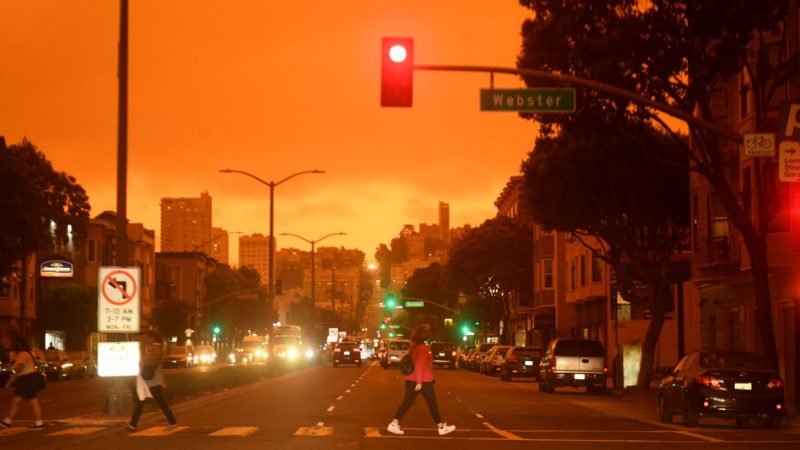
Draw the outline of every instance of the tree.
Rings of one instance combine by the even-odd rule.
[[[21,143],[10,147],[0,144],[0,208],[3,212],[0,216],[0,275],[8,274],[18,261],[22,261],[21,293],[26,291],[27,269],[26,259],[31,253],[41,250],[51,250],[58,244],[68,243],[70,236],[77,245],[85,240],[90,208],[85,190],[76,182],[75,178],[63,172],[57,172],[43,154],[26,138]],[[20,317],[25,318],[24,304],[22,300]]]
[[[66,337],[66,350],[85,350],[87,346],[87,340],[91,333],[96,328],[97,320],[97,288],[93,286],[70,284],[63,286],[58,286],[51,289],[40,308],[38,316],[40,328],[45,329],[55,329],[64,330]]]
[[[250,267],[240,267],[234,270],[230,266],[221,264],[205,278],[206,294],[205,302],[208,308],[208,327],[215,325],[222,325],[229,337],[238,338],[249,330],[263,330],[273,321],[268,313],[271,309],[266,303],[265,293],[260,287],[260,278],[258,272]]]
[[[728,81],[740,73],[747,74],[742,93],[752,92],[755,130],[774,130],[772,103],[790,78],[798,73],[797,54],[787,58],[786,46],[788,34],[786,0],[760,0],[713,2],[654,0],[644,3],[634,0],[612,0],[601,2],[588,2],[580,0],[520,0],[520,4],[533,10],[533,18],[525,21],[522,28],[523,44],[517,63],[519,67],[541,69],[601,81],[663,103],[668,103],[688,114],[697,114],[708,122],[715,122],[715,99]],[[776,188],[774,161],[763,162],[756,158],[754,165],[755,182],[753,203],[760,206],[752,215],[745,207],[745,201],[727,176],[729,155],[738,153],[738,142],[728,143],[710,131],[689,124],[690,143],[676,146],[690,163],[690,168],[708,179],[748,249],[762,349],[768,359],[777,366],[766,246],[768,226],[781,206],[771,194]],[[608,112],[624,117],[650,118],[672,132],[667,123],[647,108],[592,92],[584,92],[582,102],[602,105]],[[539,115],[535,118],[544,122],[543,132],[548,133],[570,118],[550,118]],[[537,84],[536,80],[528,78],[526,84]]]
[[[191,306],[184,302],[176,300],[171,301],[162,301],[155,309],[153,313],[153,321],[160,333],[166,337],[171,336],[184,336],[184,332],[189,326],[189,321],[192,310]]]
[[[447,272],[451,285],[469,295],[473,294],[492,305],[497,315],[506,325],[503,329],[501,338],[503,342],[509,342],[507,326],[511,313],[511,295],[532,296],[532,283],[533,233],[529,223],[505,217],[497,217],[486,221],[478,227],[469,231],[451,250]]]
[[[523,164],[524,180],[523,197],[529,205],[533,220],[546,228],[570,233],[614,268],[618,288],[631,303],[648,309],[651,320],[645,337],[638,384],[642,388],[648,388],[657,344],[666,314],[674,307],[669,274],[671,257],[688,237],[689,213],[688,176],[675,160],[671,166],[659,162],[675,158],[673,138],[657,131],[645,123],[605,117],[603,112],[583,110],[571,121],[562,127],[558,136],[539,138],[527,161]]]

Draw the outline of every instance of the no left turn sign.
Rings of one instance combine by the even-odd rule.
[[[99,271],[98,320],[98,332],[114,332],[123,333],[139,331],[140,313],[140,267],[101,267]]]
[[[130,302],[135,296],[137,292],[137,282],[129,271],[121,270],[114,270],[106,275],[102,281],[102,288],[101,292],[107,301],[115,305],[121,306]]]

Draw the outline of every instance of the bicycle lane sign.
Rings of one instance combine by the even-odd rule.
[[[140,332],[140,267],[101,267],[99,271],[98,320],[98,332],[114,332],[119,333]]]

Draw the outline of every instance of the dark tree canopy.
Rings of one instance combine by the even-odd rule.
[[[51,241],[50,220],[56,224],[55,239],[62,243],[66,242],[68,238],[67,226],[72,225],[72,237],[75,242],[81,242],[85,239],[90,208],[85,190],[76,182],[75,178],[63,172],[56,171],[42,153],[28,140],[24,140],[19,144],[8,147],[0,146],[0,208],[3,212],[0,216],[0,274],[7,274],[14,263],[32,252],[42,249],[47,249]]]

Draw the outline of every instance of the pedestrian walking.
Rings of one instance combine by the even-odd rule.
[[[5,386],[9,387],[16,382],[16,386],[9,412],[4,420],[0,421],[0,428],[9,428],[18,410],[19,405],[22,400],[29,402],[34,412],[35,422],[33,426],[28,427],[32,430],[40,430],[44,428],[40,403],[36,393],[44,388],[44,377],[38,370],[30,346],[25,338],[17,335],[14,339],[16,354],[14,371]]]
[[[429,347],[425,342],[430,336],[431,327],[427,324],[423,324],[415,329],[411,337],[412,344],[409,350],[414,366],[414,371],[409,375],[405,376],[405,397],[395,414],[394,418],[387,428],[390,433],[401,435],[405,433],[400,426],[399,421],[412,405],[418,393],[422,393],[433,419],[437,424],[439,436],[453,432],[456,427],[448,424],[441,419],[436,400],[434,388],[433,363],[433,356]]]
[[[177,425],[174,415],[163,397],[163,389],[165,385],[165,379],[161,366],[163,356],[162,337],[155,331],[147,331],[142,337],[142,351],[140,359],[140,372],[135,383],[132,387],[134,404],[133,413],[130,421],[126,428],[135,431],[145,403],[147,398],[152,398],[165,415],[168,421],[168,426],[163,430],[168,431],[175,429]]]

